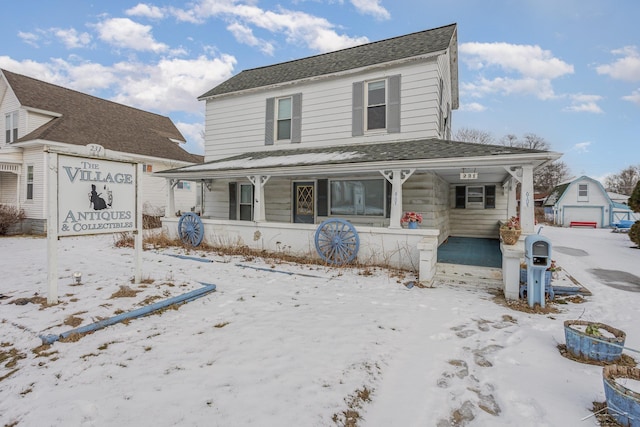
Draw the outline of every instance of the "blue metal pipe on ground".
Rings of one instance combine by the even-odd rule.
[[[55,341],[66,338],[74,334],[83,334],[101,329],[105,327],[110,326],[123,321],[143,316],[170,306],[176,304],[186,303],[201,297],[216,290],[216,285],[212,284],[206,284],[202,283],[205,287],[174,297],[125,313],[87,325],[59,334],[41,335],[42,344],[53,344]]]

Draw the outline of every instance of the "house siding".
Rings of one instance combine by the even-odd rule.
[[[0,79],[0,94],[4,94],[0,100],[0,128],[1,132],[0,137],[0,147],[6,146],[6,125],[5,114],[15,111],[20,109],[20,103],[11,90],[9,90],[4,81]],[[19,111],[18,134],[19,138],[25,134],[24,120],[25,120],[23,111]]]
[[[507,192],[503,191],[500,183],[475,183],[472,185],[496,185],[496,204],[495,208],[484,209],[464,208],[455,209],[455,185],[449,186],[450,218],[450,235],[461,237],[498,238],[499,232],[499,222],[504,221],[507,217],[507,205],[508,199]]]
[[[15,205],[17,201],[16,192],[16,188],[18,176],[13,173],[4,172],[0,172],[0,204],[4,204]]]
[[[143,213],[151,215],[164,214],[167,198],[167,181],[165,178],[156,176],[150,173],[143,172],[139,183],[143,201]],[[190,189],[174,189],[174,199],[176,211],[186,212],[195,207],[198,186],[196,182],[190,182]],[[173,162],[152,161],[144,164],[152,165],[152,171],[157,172],[181,166],[182,164],[177,164]]]
[[[425,138],[438,137],[438,105],[433,99],[437,91],[440,77],[437,62],[434,58],[429,60],[412,62],[389,69],[381,69],[301,84],[246,94],[228,96],[207,100],[205,124],[206,134],[205,161],[210,161],[252,151],[278,149],[291,146],[277,142],[267,147],[264,140],[265,130],[266,99],[302,93],[301,144],[305,148],[347,144],[392,141],[399,139]],[[361,136],[352,137],[352,84],[356,82],[389,77],[393,75],[401,75],[400,122],[401,133],[388,133],[384,131],[366,132]]]
[[[19,136],[23,136],[23,134],[27,134],[31,132],[44,125],[53,119],[52,117],[44,114],[32,112],[33,111],[27,111],[25,117],[26,115],[26,121],[25,126],[21,129],[26,129],[25,133],[21,133],[19,128]]]
[[[25,212],[28,218],[39,220],[47,220],[45,204],[47,199],[46,194],[45,176],[46,164],[46,155],[41,148],[25,148],[23,152],[23,162],[21,179],[20,198],[21,207]],[[27,200],[27,180],[28,166],[33,166],[33,200]]]
[[[598,227],[606,227],[610,225],[610,217],[609,215],[610,201],[602,186],[596,182],[590,179],[578,179],[570,184],[558,203],[559,211],[559,217],[563,226],[569,227],[571,221],[592,221],[597,223]],[[580,184],[588,184],[588,200],[579,200],[578,193]]]

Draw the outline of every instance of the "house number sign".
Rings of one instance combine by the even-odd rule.
[[[460,173],[460,179],[463,180],[474,180],[478,179],[478,175],[477,172],[464,172]]]

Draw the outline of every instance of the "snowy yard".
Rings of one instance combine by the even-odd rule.
[[[46,238],[0,237],[0,424],[4,426],[329,426],[341,425],[376,426],[597,426],[591,403],[605,401],[601,367],[574,362],[561,356],[556,346],[564,343],[563,320],[578,319],[602,322],[627,332],[626,346],[640,350],[640,250],[633,248],[628,236],[606,230],[543,228],[542,234],[551,239],[556,263],[593,293],[583,303],[551,304],[558,313],[532,314],[511,309],[500,302],[496,290],[465,284],[437,284],[432,288],[405,287],[411,276],[402,277],[379,269],[343,269],[269,262],[192,251],[186,259],[168,255],[185,253],[175,249],[144,251],[143,285],[133,285],[133,249],[115,248],[113,235],[59,240],[59,305],[47,307],[31,297],[47,295]],[[180,307],[99,330],[76,341],[55,343],[43,348],[39,335],[57,334],[163,299],[199,288],[203,282],[217,285],[217,291]],[[132,288],[134,296],[114,297],[125,285]],[[72,272],[83,272],[82,285],[73,285]],[[639,353],[624,352],[640,361]],[[346,416],[359,417],[352,425]]]

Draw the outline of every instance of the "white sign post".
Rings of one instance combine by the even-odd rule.
[[[141,174],[141,165],[129,162],[74,156],[52,152],[48,153],[48,182],[49,186],[48,215],[48,270],[49,287],[48,304],[57,304],[57,241],[59,237],[124,232],[136,232],[135,247],[136,254],[135,283],[140,283],[142,251],[142,204],[138,189],[138,178]]]

